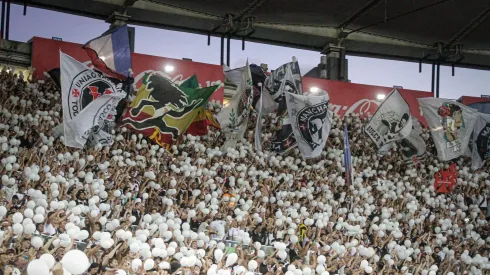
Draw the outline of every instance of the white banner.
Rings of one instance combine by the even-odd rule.
[[[122,83],[117,85],[99,72],[93,70],[60,51],[61,86],[63,105],[63,120],[65,145],[70,147],[83,148],[88,139],[91,140],[92,145],[99,143],[104,146],[112,144],[112,131],[118,102],[127,95],[122,89]]]
[[[328,138],[332,122],[332,112],[328,110],[329,97],[326,91],[324,95],[316,96],[307,96],[289,93],[286,93],[286,100],[290,123],[299,149],[304,158],[314,158],[320,156]]]
[[[411,119],[409,106],[398,91],[394,89],[379,107],[365,128],[365,132],[375,143],[379,148],[386,144],[402,139],[408,136],[412,128],[412,119]]]
[[[462,156],[468,145],[478,113],[473,109],[455,101],[436,98],[417,98],[429,126],[438,154],[439,161],[447,161]]]

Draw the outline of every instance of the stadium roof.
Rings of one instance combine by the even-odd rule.
[[[490,2],[486,0],[246,0],[216,0],[212,1],[198,0],[29,0],[27,5],[106,20],[116,11],[129,15],[129,24],[140,25],[197,33],[218,36],[227,33],[238,39],[249,33],[246,40],[313,50],[324,51],[326,45],[333,44],[344,46],[348,55],[368,56],[428,63],[438,59],[443,64],[482,69],[490,69]],[[24,4],[24,0],[13,0],[14,3]]]

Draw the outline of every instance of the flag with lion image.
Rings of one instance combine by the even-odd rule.
[[[185,80],[179,84],[174,83],[170,80],[156,73],[149,73],[144,76],[142,84],[139,89],[136,97],[123,117],[122,121],[122,125],[143,134],[163,147],[167,147],[175,143],[178,139],[187,129],[199,113],[206,106],[211,95],[221,86],[219,85],[203,88],[199,87],[199,82],[195,75]]]

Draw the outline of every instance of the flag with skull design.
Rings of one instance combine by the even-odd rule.
[[[328,110],[329,100],[328,92],[322,92],[322,94],[312,96],[308,96],[290,93],[286,93],[287,108],[289,116],[289,121],[299,149],[304,158],[314,158],[320,156],[321,153],[326,143],[331,127],[333,113]]]
[[[412,119],[411,119],[409,106],[400,93],[395,88],[379,107],[365,128],[365,132],[376,144],[379,148],[392,142],[406,138],[409,135],[412,128]]]

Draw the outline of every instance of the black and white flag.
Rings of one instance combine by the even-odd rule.
[[[385,155],[391,150],[397,150],[401,153],[405,160],[405,164],[410,165],[417,165],[426,158],[426,145],[425,141],[422,137],[422,128],[419,122],[416,117],[411,117],[412,123],[412,129],[409,135],[403,139],[395,142],[385,144],[378,150],[378,154]]]
[[[472,141],[469,146],[471,151],[472,165],[472,169],[478,169],[482,167],[487,159],[490,157],[490,114],[479,113],[475,123],[473,130],[472,137]]]
[[[104,146],[113,144],[113,136],[112,132],[115,121],[117,104],[127,95],[122,88],[122,83],[116,84],[110,79],[106,77],[100,72],[96,71],[77,61],[64,53],[60,52],[61,85],[63,105],[63,123],[64,141],[66,146],[78,148],[83,148],[87,142],[92,145],[100,144]]]
[[[447,161],[462,156],[469,143],[470,138],[478,115],[477,111],[458,102],[445,99],[433,98],[417,98],[429,126],[438,154],[439,161]]]
[[[384,101],[378,108],[365,128],[365,132],[376,144],[379,148],[386,144],[390,143],[394,141],[401,140],[409,135],[412,128],[412,121],[409,106],[398,91],[395,88],[387,97]]]
[[[332,120],[332,112],[328,110],[329,100],[328,94],[325,91],[324,94],[316,96],[307,96],[289,93],[286,93],[287,108],[289,115],[289,121],[299,149],[304,158],[314,158],[320,156],[326,143],[331,128]]]
[[[281,66],[276,70],[272,72],[270,76],[266,79],[264,88],[270,95],[274,101],[276,112],[276,123],[277,129],[274,134],[271,144],[271,150],[280,153],[286,152],[297,146],[297,144],[289,120],[286,94],[295,94],[302,95],[302,83],[300,70],[298,62],[295,59],[293,62],[287,63]],[[262,108],[266,108],[264,102]]]

